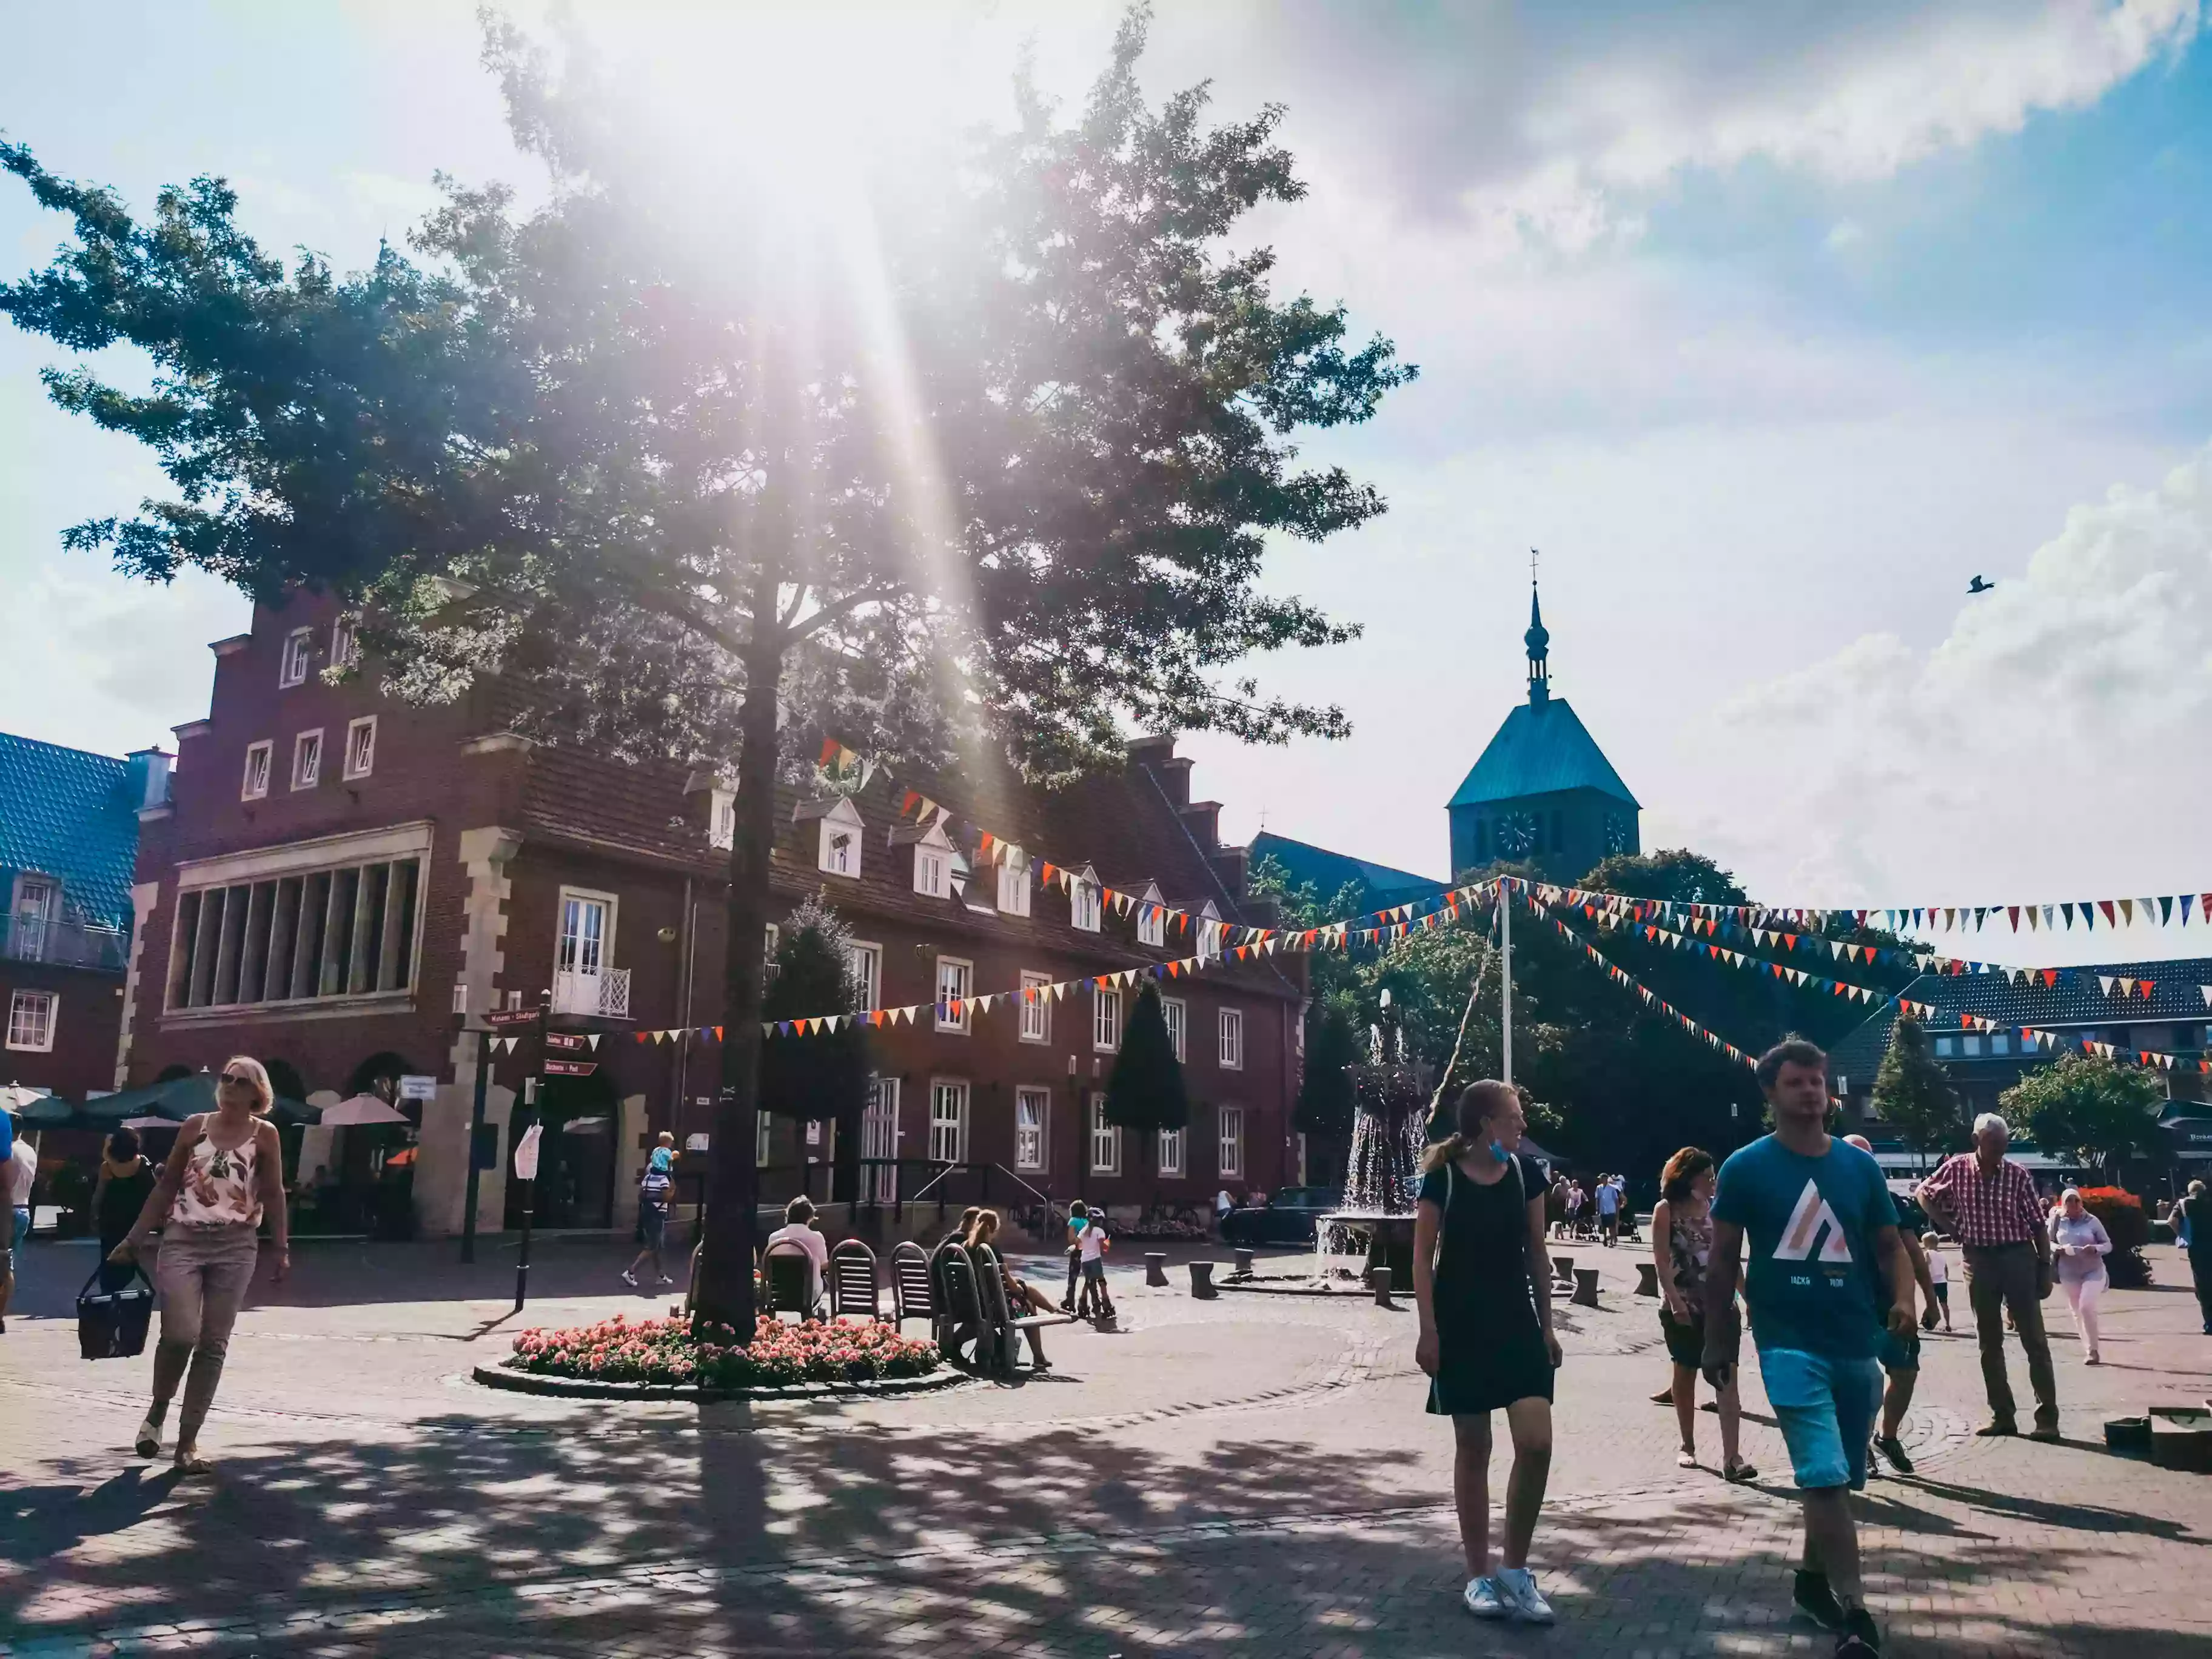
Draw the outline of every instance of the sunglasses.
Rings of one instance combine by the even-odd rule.
[[[255,1081],[249,1074],[226,1073],[220,1077],[220,1081],[223,1084],[248,1087],[255,1086]]]

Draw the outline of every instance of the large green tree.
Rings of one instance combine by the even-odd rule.
[[[872,1057],[865,1026],[848,1021],[836,1030],[804,1037],[782,1036],[765,1042],[761,1052],[759,1109],[803,1121],[835,1122],[833,1199],[848,1202],[856,1197],[861,1118],[866,1106]],[[763,998],[763,1020],[775,1022],[860,1011],[865,1005],[865,988],[853,972],[850,930],[818,895],[803,902],[780,927],[774,969]]]
[[[1256,585],[1269,537],[1319,540],[1379,514],[1381,497],[1335,467],[1299,465],[1295,434],[1362,421],[1413,372],[1382,339],[1352,344],[1342,309],[1275,293],[1272,253],[1237,236],[1247,214],[1301,198],[1275,111],[1210,125],[1203,88],[1148,105],[1137,86],[1145,22],[1133,11],[1087,100],[1067,119],[1024,78],[1012,127],[902,149],[838,199],[802,204],[637,142],[639,124],[503,21],[488,24],[487,61],[501,80],[515,139],[547,174],[530,208],[506,187],[457,185],[400,251],[349,276],[305,253],[287,267],[238,227],[236,193],[217,179],[163,191],[144,224],[111,191],[58,177],[19,144],[0,160],[76,233],[51,267],[0,289],[0,311],[73,351],[131,345],[153,360],[153,386],[138,393],[81,366],[47,376],[59,404],[149,446],[176,494],[76,527],[66,539],[153,580],[197,567],[270,599],[301,588],[334,591],[359,607],[395,692],[449,698],[489,673],[519,689],[536,736],[733,769],[738,781],[727,892],[724,1066],[699,1312],[750,1329],[763,954],[777,776],[830,730],[892,757],[1005,764],[1047,779],[1114,758],[1127,727],[1214,729],[1254,742],[1344,731],[1340,712],[1276,699],[1222,673],[1252,653],[1342,641],[1351,630]]]
[[[1125,1139],[1134,1143],[1139,1170],[1155,1164],[1159,1133],[1186,1128],[1192,1114],[1182,1066],[1176,1054],[1161,997],[1154,983],[1143,986],[1129,1012],[1109,1075],[1103,1105],[1105,1121],[1124,1131]]]
[[[2120,1158],[2157,1145],[2158,1121],[2168,1096],[2156,1073],[2097,1055],[2075,1054],[2029,1073],[2000,1096],[2000,1104],[2011,1121],[2023,1128],[2046,1152],[2071,1151],[2085,1164],[2106,1171]]]
[[[1895,1024],[1890,1045],[1879,1067],[1872,1093],[1872,1107],[1881,1120],[1894,1127],[1908,1149],[1922,1153],[1962,1146],[1968,1126],[1968,1114],[1945,1068],[1934,1058],[1925,1030],[1916,1018],[1901,1013]]]

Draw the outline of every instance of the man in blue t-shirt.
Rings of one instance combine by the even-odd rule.
[[[1881,1389],[1881,1354],[1887,1329],[1909,1336],[1915,1322],[1914,1277],[1898,1232],[1896,1208],[1874,1158],[1828,1135],[1826,1056],[1814,1044],[1791,1037],[1761,1056],[1756,1073],[1775,1124],[1774,1133],[1734,1152],[1723,1165],[1712,1211],[1714,1234],[1707,1279],[1704,1373],[1717,1387],[1725,1387],[1737,1361],[1741,1338],[1735,1298],[1747,1240],[1750,1265],[1744,1282],[1765,1386],[1786,1442],[1805,1507],[1804,1560],[1794,1588],[1796,1606],[1840,1637],[1835,1653],[1857,1659],[1880,1653],[1878,1631],[1863,1602],[1857,1542],[1847,1492],[1865,1485],[1868,1442]],[[1887,1316],[1880,1309],[1869,1263],[1878,1264],[1891,1289]]]

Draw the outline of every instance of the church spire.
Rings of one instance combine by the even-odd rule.
[[[1532,706],[1541,707],[1548,702],[1549,688],[1547,659],[1549,635],[1541,620],[1536,580],[1533,570],[1534,555],[1532,551],[1531,623],[1524,635],[1528,653],[1528,700]]]

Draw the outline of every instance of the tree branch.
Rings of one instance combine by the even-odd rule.
[[[863,588],[823,606],[801,623],[784,629],[785,643],[791,644],[800,642],[830,624],[866,604],[895,597],[907,590],[902,583]]]

